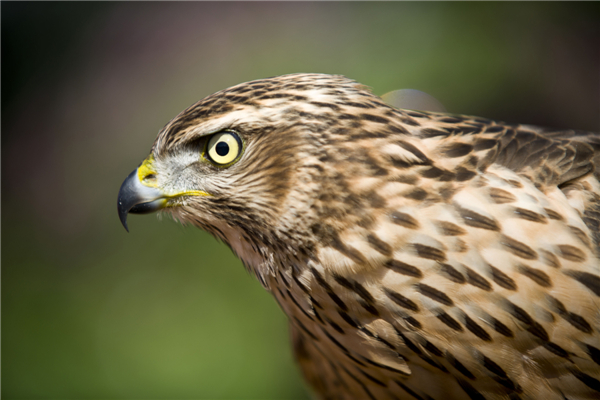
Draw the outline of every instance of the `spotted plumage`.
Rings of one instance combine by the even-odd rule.
[[[296,74],[244,83],[214,94],[186,109],[164,127],[155,141],[150,158],[123,183],[118,207],[123,223],[128,213],[164,209],[182,222],[198,226],[227,243],[276,300],[289,318],[293,347],[304,376],[320,399],[589,399],[600,398],[600,135],[595,133],[547,130],[525,125],[511,125],[482,118],[395,109],[357,83],[341,76]],[[241,147],[224,163],[218,163],[207,147],[215,133],[238,139]],[[221,145],[218,157],[228,157],[228,147]]]

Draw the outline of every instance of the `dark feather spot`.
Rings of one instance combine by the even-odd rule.
[[[565,350],[559,346],[552,342],[547,342],[543,343],[543,345],[548,351],[552,352],[552,353],[564,358],[569,358],[569,353]]]
[[[408,376],[410,375],[405,372],[392,367],[385,365],[381,364],[372,360],[367,358],[363,358],[365,362],[372,365],[377,367],[383,369],[394,372],[394,373],[399,374],[404,376]],[[379,338],[375,337],[377,338],[375,339],[381,339]]]
[[[314,304],[309,303],[310,308],[314,315],[321,324],[324,324],[324,320],[322,318],[320,314],[317,310],[313,305]],[[311,298],[309,295],[309,299]]]
[[[475,335],[481,339],[488,342],[492,340],[490,335],[480,326],[472,319],[467,315],[465,317],[465,327]]]
[[[408,115],[417,118],[425,118],[429,119],[429,117],[425,114],[416,111],[408,110],[403,111]]]
[[[491,291],[492,287],[489,282],[480,275],[473,271],[472,269],[465,267],[465,268],[467,272],[467,282],[470,284],[486,291]]]
[[[309,299],[311,304],[320,309],[323,310],[323,308],[320,304],[320,303],[315,300],[311,295],[309,295]]]
[[[319,341],[318,337],[317,337],[304,326],[298,318],[294,317],[293,318],[294,322],[295,320],[295,325],[296,325],[303,331],[310,336],[313,340],[318,341]]]
[[[585,344],[586,351],[590,356],[595,363],[599,365],[600,365],[600,349],[588,344]]]
[[[521,400],[521,398],[517,395],[514,393],[522,393],[522,388],[517,384],[510,379],[508,378],[503,378],[499,377],[495,376],[497,377],[492,377],[494,380],[503,386],[510,391],[509,398],[511,400]]]
[[[365,301],[367,305],[371,305],[371,306],[375,304],[375,300],[371,294],[363,285],[358,282],[354,280],[348,279],[342,276],[337,274],[332,274],[336,282],[343,287],[354,292]]]
[[[312,101],[309,103],[318,107],[322,107],[329,108],[335,111],[339,111],[340,109],[341,108],[337,105],[332,103],[326,103],[314,101]]]
[[[413,119],[405,116],[404,117],[400,117],[400,119],[404,124],[412,126],[420,126],[421,124]]]
[[[387,243],[378,238],[376,235],[372,234],[368,234],[367,236],[367,240],[370,246],[377,251],[382,254],[386,256],[391,256],[393,250],[391,246]]]
[[[329,320],[327,321],[330,326],[339,333],[341,334],[345,334],[345,331],[336,323],[333,321]]]
[[[429,259],[442,262],[447,260],[447,258],[444,251],[433,247],[417,243],[413,243],[412,245],[416,251],[417,255],[422,258]]]
[[[508,377],[505,371],[496,363],[492,360],[486,356],[483,356],[483,364],[486,369],[498,376],[504,378],[508,378]]]
[[[419,283],[414,286],[421,294],[432,299],[433,300],[445,305],[449,306],[453,306],[453,301],[444,293],[439,290],[432,287],[423,283]]]
[[[447,184],[442,187],[439,191],[439,193],[443,200],[448,201],[453,197],[457,190],[457,188],[450,184]]]
[[[464,119],[460,117],[456,117],[448,116],[449,117],[444,117],[439,119],[440,122],[451,123],[453,124],[463,122],[464,120]]]
[[[480,138],[475,141],[474,146],[474,150],[477,151],[487,150],[495,146],[498,142],[496,139],[492,139]]]
[[[565,319],[572,325],[579,330],[585,333],[590,334],[593,332],[591,325],[582,317],[580,315],[570,312],[568,312],[565,316],[564,314]]]
[[[426,178],[437,178],[441,176],[445,171],[437,167],[433,166],[421,171],[421,175]]]
[[[463,219],[466,225],[478,228],[495,231],[500,231],[500,226],[498,222],[493,218],[484,216],[473,211],[468,209],[463,208],[455,204],[455,207],[459,214]]]
[[[304,310],[304,308],[300,306],[300,305],[293,296],[289,290],[286,290],[287,294],[290,299],[294,304],[306,317],[312,321],[314,321],[314,318]]]
[[[569,311],[561,301],[549,295],[548,294],[548,298],[558,314],[574,327],[582,332],[590,334],[593,331],[591,326],[582,316]]]
[[[539,252],[541,256],[541,261],[545,264],[551,267],[556,268],[560,268],[561,266],[560,262],[556,256],[552,253],[548,251],[541,249],[540,248]]]
[[[349,370],[345,368],[343,364],[337,364],[341,369],[357,383],[359,384],[368,397],[368,398],[372,400],[376,400],[376,399],[363,382],[363,381],[359,379],[348,371]],[[364,366],[364,364],[360,361],[357,363]],[[354,357],[348,356],[352,359],[356,359]],[[336,370],[335,367],[334,370]],[[360,396],[363,397],[365,396]]]
[[[350,353],[346,347],[344,346],[337,340],[326,331],[322,329],[323,333],[327,336],[327,338],[339,348],[347,355],[351,354]],[[359,361],[360,365],[364,366],[364,365],[361,361],[360,363]]]
[[[386,129],[387,129],[391,132],[395,133],[408,134],[408,131],[402,127],[391,124],[386,127]]]
[[[422,278],[423,274],[419,269],[411,265],[398,260],[391,259],[386,262],[384,266],[400,274],[414,277],[418,278]]]
[[[576,378],[582,382],[587,386],[595,391],[600,393],[600,381],[597,379],[583,372],[579,371],[575,369],[571,369],[570,371]]]
[[[423,138],[430,138],[442,136],[448,136],[448,132],[449,131],[430,128],[422,129],[419,136]]]
[[[378,131],[373,131],[364,129],[362,130],[355,130],[355,132],[350,135],[350,139],[354,141],[362,140],[365,139],[369,139],[384,138],[388,136],[388,132]]]
[[[363,103],[354,102],[346,101],[348,102],[340,103],[338,101],[338,104],[343,105],[360,108],[373,108],[373,106],[369,104]],[[362,118],[362,115],[361,116]]]
[[[577,329],[587,334],[591,334],[593,330],[589,323],[581,316],[572,312],[568,311],[562,302],[548,294],[548,298],[557,313],[569,323]]]
[[[419,395],[418,394],[403,383],[398,380],[394,380],[395,383],[407,393],[411,396],[417,400],[428,400],[430,399],[425,399]]]
[[[600,277],[596,275],[590,273],[572,270],[565,270],[565,274],[575,279],[592,291],[595,295],[600,297]]]
[[[431,160],[429,160],[427,156],[423,153],[416,147],[412,144],[408,142],[400,140],[395,142],[397,144],[407,151],[411,153],[420,160],[420,164],[431,164]]]
[[[442,357],[443,356],[443,352],[430,342],[428,341],[426,341],[424,347],[427,351],[434,355],[438,357]]]
[[[461,135],[470,135],[481,132],[481,128],[477,126],[461,126],[456,129],[459,133]]]
[[[526,311],[514,304],[508,301],[509,307],[509,313],[517,319],[527,325],[527,330],[531,333],[544,341],[548,341],[549,339],[548,335],[544,328],[538,323],[532,319]]]
[[[443,312],[435,316],[439,319],[439,320],[452,329],[457,331],[461,331],[462,333],[463,329],[462,326],[453,318],[451,316],[444,312]]]
[[[473,146],[469,144],[464,143],[456,142],[444,148],[442,152],[445,156],[452,158],[460,157],[464,156],[468,154],[473,150]]]
[[[564,221],[564,218],[557,212],[553,210],[548,208],[544,208],[544,210],[550,219],[562,221]]]
[[[506,337],[514,337],[513,333],[508,327],[498,320],[492,317],[491,324],[492,328],[497,332],[501,334]]]
[[[351,317],[345,312],[338,309],[337,311],[341,318],[352,327],[357,329],[360,327],[358,322]]]
[[[419,354],[420,358],[422,359],[430,365],[441,370],[443,372],[448,373],[449,371],[441,364],[436,361],[430,357],[422,354]]]
[[[403,194],[403,198],[404,197],[411,199],[420,201],[426,198],[428,194],[424,189],[418,188],[413,188],[412,190],[407,193]]]
[[[419,229],[419,224],[417,220],[408,214],[395,211],[390,214],[390,220],[394,223],[405,227],[411,229]]]
[[[410,310],[418,313],[419,309],[416,303],[404,296],[390,289],[384,288],[384,293],[395,303],[401,307]]]
[[[369,202],[369,205],[374,208],[383,208],[385,207],[387,203],[385,199],[384,198],[373,191],[367,194],[366,197]]]
[[[551,287],[552,283],[550,277],[546,273],[541,270],[527,266],[527,265],[520,264],[517,268],[518,272],[529,278],[537,284],[543,287]]]
[[[456,238],[454,247],[452,251],[459,253],[463,253],[469,250],[469,248],[465,241],[459,238]]]
[[[448,182],[454,180],[456,177],[455,173],[451,172],[452,171],[443,170],[441,175],[438,178],[439,181],[444,182]]]
[[[529,260],[537,260],[538,256],[536,252],[528,246],[523,243],[516,240],[505,235],[502,235],[500,239],[500,243],[511,253],[521,258]]]
[[[412,175],[403,175],[399,176],[396,176],[392,178],[389,179],[389,181],[410,184],[416,184],[419,180],[418,176]]]
[[[394,327],[395,330],[397,335],[401,338],[406,346],[415,353],[419,355],[423,355],[421,349],[417,346],[405,335],[396,328]]]
[[[283,272],[279,269],[277,269],[280,280],[284,283],[285,287],[289,289],[290,288],[290,284],[283,274]]]
[[[417,320],[414,318],[409,316],[409,317],[404,318],[405,321],[414,327],[418,329],[421,329],[422,327],[421,323]]]
[[[456,283],[463,284],[467,281],[466,280],[464,276],[458,271],[455,268],[448,264],[443,263],[439,265],[441,266],[440,272],[441,271],[443,276],[452,281]]]
[[[475,377],[462,363],[461,363],[450,353],[446,352],[446,358],[451,365],[464,376],[474,381]]]
[[[505,126],[497,125],[495,126],[493,126],[486,128],[485,132],[488,133],[495,133],[504,131],[506,128]]]
[[[435,221],[436,225],[441,234],[447,236],[456,236],[463,235],[467,233],[466,230],[455,224],[447,221]]]
[[[463,390],[471,400],[486,400],[486,398],[469,383],[466,381],[462,379],[457,379],[457,382]]]
[[[497,204],[501,204],[513,202],[517,200],[515,196],[511,193],[502,189],[496,188],[490,188],[490,196],[492,200],[493,201]]]
[[[352,260],[356,263],[361,264],[366,264],[366,259],[362,253],[353,247],[344,244],[339,238],[340,237],[335,236],[332,240],[331,246]]]
[[[310,290],[297,278],[296,274],[293,273],[292,276],[293,280],[302,291],[307,294],[310,294]]]
[[[492,278],[495,283],[504,288],[508,290],[517,291],[517,286],[514,280],[507,275],[503,272],[495,267],[490,265],[490,267],[492,274]]]
[[[530,221],[540,223],[546,224],[547,220],[545,216],[529,210],[517,207],[515,207],[513,211],[516,215],[519,218]]]
[[[368,328],[362,327],[358,329],[368,336],[382,343],[392,350],[395,350],[395,347],[390,343],[384,339],[380,337],[375,333],[371,332]]]
[[[380,314],[376,307],[372,304],[366,302],[360,299],[359,298],[358,302],[363,308],[371,314],[376,317],[378,317],[381,315]]]
[[[478,174],[474,171],[470,170],[463,167],[458,167],[456,170],[456,180],[459,182],[463,182],[471,179],[477,175]]]
[[[569,245],[558,245],[559,252],[559,256],[567,260],[577,262],[582,262],[586,261],[587,257],[583,251],[576,247]]]
[[[388,119],[383,117],[370,114],[361,114],[360,117],[368,121],[384,124],[390,123]]]
[[[340,309],[344,311],[348,311],[348,307],[337,295],[333,290],[329,284],[325,281],[321,275],[315,268],[311,268],[311,271],[317,282],[325,291],[330,298],[337,304]]]
[[[573,234],[578,237],[579,240],[585,245],[589,248],[590,246],[590,241],[587,235],[584,231],[577,227],[572,226],[568,226]]]
[[[520,181],[514,180],[510,180],[510,178],[507,182],[512,186],[516,188],[522,188],[523,186],[523,185]]]

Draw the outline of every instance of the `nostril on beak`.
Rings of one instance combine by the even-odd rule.
[[[148,185],[155,185],[157,180],[156,175],[154,174],[148,174],[143,178],[143,182]]]

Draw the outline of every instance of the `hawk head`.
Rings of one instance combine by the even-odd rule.
[[[190,223],[207,231],[230,245],[243,262],[259,276],[273,268],[272,258],[285,255],[286,260],[311,257],[315,243],[322,239],[321,216],[326,214],[341,217],[350,213],[360,218],[360,198],[349,198],[348,191],[341,190],[352,171],[351,162],[361,157],[369,165],[369,156],[340,143],[381,135],[386,121],[380,112],[392,109],[358,83],[344,77],[320,74],[294,74],[244,83],[210,95],[182,112],[161,130],[148,157],[123,181],[118,200],[119,217],[127,230],[127,213],[168,212],[183,223]],[[331,230],[345,218],[337,218],[338,222],[327,226]]]

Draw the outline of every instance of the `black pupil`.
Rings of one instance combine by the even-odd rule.
[[[225,142],[218,142],[215,149],[217,154],[220,156],[224,156],[228,154],[229,152],[229,145]]]

